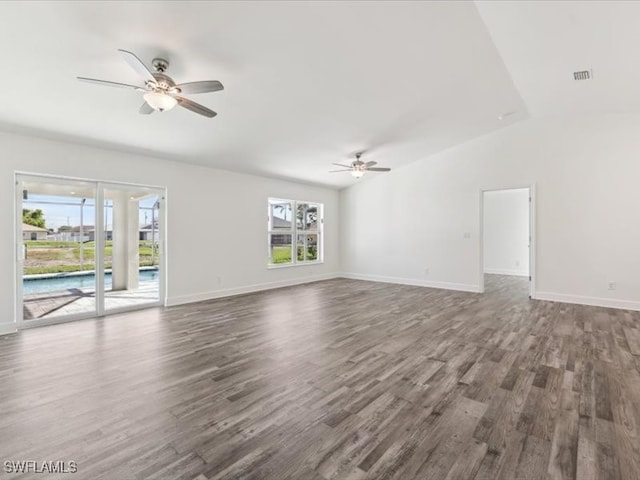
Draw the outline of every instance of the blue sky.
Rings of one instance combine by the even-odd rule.
[[[32,210],[41,209],[44,213],[46,228],[52,228],[55,230],[64,225],[77,226],[80,224],[80,201],[82,200],[77,197],[71,197],[40,195],[31,194],[28,200],[23,200],[23,208]],[[95,206],[94,199],[87,199],[83,211],[83,223],[86,225],[95,225]],[[140,225],[150,224],[151,220],[151,211],[147,210],[140,210]],[[145,199],[140,202],[140,207],[151,207],[158,197],[154,197]],[[112,215],[111,208],[107,208],[105,222],[108,227],[111,227],[112,221]],[[59,202],[72,203],[75,205],[54,205],[40,202]]]

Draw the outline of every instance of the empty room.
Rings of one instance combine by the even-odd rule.
[[[254,1],[5,1],[0,3],[0,203],[0,478],[111,480],[516,480],[636,480],[640,478],[640,66],[640,1]]]

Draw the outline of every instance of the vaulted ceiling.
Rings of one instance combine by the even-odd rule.
[[[593,0],[577,1],[573,0],[546,2],[537,0],[529,1],[520,0],[513,2],[495,1],[477,2],[479,12],[531,115],[538,116],[594,112],[606,113],[640,111],[640,62],[637,57],[637,47],[640,43],[640,2],[632,1]],[[574,81],[573,71],[592,70],[591,81]]]
[[[637,108],[640,96],[624,99],[637,84],[639,69],[627,62],[623,53],[637,44],[638,5],[582,2],[333,2],[5,2],[0,3],[0,44],[5,46],[0,67],[0,127],[115,148],[149,153],[161,157],[226,169],[341,187],[356,182],[349,174],[328,174],[332,162],[347,163],[354,152],[367,149],[364,159],[377,161],[384,166],[397,167],[534,115],[584,109]],[[118,56],[117,48],[133,51],[149,66],[153,57],[165,57],[171,63],[168,72],[177,82],[216,79],[225,84],[225,91],[190,97],[219,113],[210,120],[183,109],[147,116],[137,114],[142,100],[139,92],[78,83],[76,75],[129,83],[139,83],[134,71]],[[574,69],[594,68],[594,82],[576,87],[570,74]],[[499,115],[516,112],[500,121]],[[609,92],[612,83],[619,89]]]

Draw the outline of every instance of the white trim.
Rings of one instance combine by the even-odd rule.
[[[537,246],[536,219],[537,218],[536,209],[537,202],[536,195],[536,184],[532,183],[529,188],[530,201],[529,210],[529,233],[530,237],[529,250],[529,274],[530,278],[529,287],[529,294],[530,298],[536,298],[536,250]]]
[[[267,269],[275,269],[295,267],[311,266],[315,265],[324,264],[324,261],[304,261],[306,262],[293,263],[273,264],[269,264],[267,265]]]
[[[127,306],[107,309],[103,315],[97,315],[92,311],[80,313],[48,318],[31,319],[23,322],[18,330],[23,330],[27,329],[60,324],[88,320],[102,319],[112,315],[131,312],[135,311],[162,307],[163,305],[157,302],[146,302]]]
[[[167,242],[167,229],[168,223],[167,219],[168,211],[167,206],[168,188],[162,187],[158,207],[158,239],[158,266],[160,275],[159,276],[159,302],[161,306],[165,306],[166,304],[168,278],[167,267],[167,250],[166,246]]]
[[[105,198],[104,199],[105,184],[101,182],[97,182],[95,187],[94,232],[94,264],[95,278],[94,282],[95,292],[95,316],[104,316],[105,312],[105,291],[104,280],[105,270],[104,266],[105,260],[105,226],[104,222]]]
[[[276,282],[271,282],[249,285],[194,294],[172,297],[167,297],[166,306],[174,306],[203,301],[226,297],[243,294],[256,292],[297,285],[338,278],[342,276],[338,274],[324,274],[320,275],[315,275],[307,277]]]
[[[23,321],[17,330],[24,330],[26,329],[53,325],[97,318],[103,318],[96,315],[94,311],[88,311],[79,313],[50,317],[30,319]]]
[[[485,269],[484,266],[484,194],[485,190],[481,188],[479,194],[479,211],[478,242],[479,246],[478,259],[478,277],[479,293],[485,293],[484,276]]]
[[[429,281],[418,279],[395,277],[376,275],[353,273],[344,273],[339,276],[349,279],[370,281],[406,285],[460,291],[475,293],[481,293],[480,287],[479,285]]]
[[[518,276],[527,277],[528,273],[525,271],[505,269],[495,269],[485,268],[484,273],[487,274],[505,275],[514,276]]]
[[[15,329],[17,329],[22,323],[24,314],[23,309],[23,287],[22,278],[24,271],[24,238],[17,232],[21,231],[23,198],[22,189],[18,188],[22,183],[19,175],[14,172],[14,213],[15,217],[14,222],[14,260],[13,264],[14,272],[14,280],[13,291]]]
[[[9,334],[17,332],[17,327],[16,323],[8,323],[6,324],[0,324],[0,336]]]
[[[537,292],[534,298],[538,300],[567,303],[610,308],[640,311],[640,301],[636,301],[608,298],[590,297],[577,295],[553,293],[551,292]]]

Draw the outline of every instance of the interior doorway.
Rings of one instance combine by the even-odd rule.
[[[110,313],[161,305],[164,298],[163,217],[165,193],[163,188],[24,174],[16,174],[17,286],[17,328],[22,328],[104,315]]]
[[[493,288],[510,288],[514,292],[523,292],[531,298],[534,298],[534,214],[535,202],[532,185],[527,187],[481,190],[481,226],[482,230],[480,246],[480,284],[482,293],[488,284]]]

